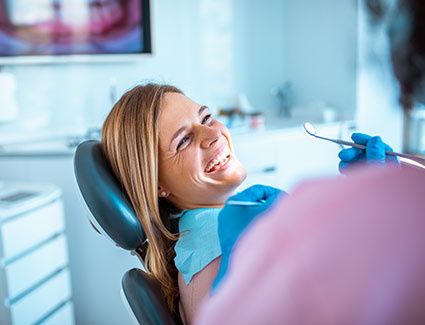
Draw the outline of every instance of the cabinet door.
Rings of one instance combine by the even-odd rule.
[[[12,317],[12,322],[15,324],[34,324],[41,320],[52,312],[56,308],[70,300],[71,296],[71,292],[69,271],[66,269],[53,277],[30,293],[11,305],[10,309]]]
[[[300,130],[299,132],[289,132],[281,136],[279,142],[279,169],[279,184],[284,190],[289,191],[300,182],[306,179],[338,175],[338,166],[339,162],[338,153],[341,149],[339,145],[326,141],[317,139]],[[331,127],[323,127],[317,130],[323,135],[333,138],[338,138],[339,126],[333,126]]]
[[[67,248],[65,236],[62,234],[29,254],[13,262],[5,267],[5,271],[8,284],[9,294],[9,298],[14,298],[34,286],[41,282],[50,275],[64,267],[68,264]]]
[[[63,232],[64,226],[63,205],[61,200],[57,200],[47,205],[39,208],[24,215],[10,219],[3,223],[0,228],[3,247],[3,257],[7,262],[7,260],[27,251],[37,245],[59,233]]]
[[[70,301],[67,303],[52,315],[46,319],[47,320],[41,322],[41,325],[74,325],[73,303]]]
[[[240,191],[253,185],[258,184],[268,185],[270,186],[279,187],[278,176],[278,160],[277,143],[269,138],[261,137],[254,139],[250,136],[245,136],[247,137],[240,138],[235,141],[234,145],[237,157],[247,170],[247,178],[237,190]]]

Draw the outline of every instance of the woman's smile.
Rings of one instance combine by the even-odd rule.
[[[229,147],[227,143],[225,141],[218,149],[214,151],[206,165],[205,172],[208,173],[214,172],[219,170],[223,168],[228,162],[231,156],[231,152]]]

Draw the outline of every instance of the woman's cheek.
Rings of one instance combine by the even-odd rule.
[[[220,122],[219,122],[216,120],[215,119],[212,125],[212,126],[217,128],[221,130],[224,133],[229,134],[229,131],[225,125]]]

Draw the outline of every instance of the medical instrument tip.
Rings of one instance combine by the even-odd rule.
[[[315,136],[316,135],[316,131],[314,127],[311,123],[307,122],[304,123],[304,128],[308,134],[313,135],[311,136]]]
[[[230,205],[248,206],[257,206],[262,204],[265,203],[265,200],[255,201],[242,201],[234,200],[230,200],[225,204]]]

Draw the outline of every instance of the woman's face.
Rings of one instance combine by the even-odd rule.
[[[186,209],[192,209],[202,207],[219,207],[223,206],[228,197],[233,194],[235,189],[246,177],[246,172],[244,168],[235,156],[228,129],[212,117],[207,107],[198,104],[181,94],[169,92],[164,95],[159,118],[159,196],[166,197],[179,208]]]

